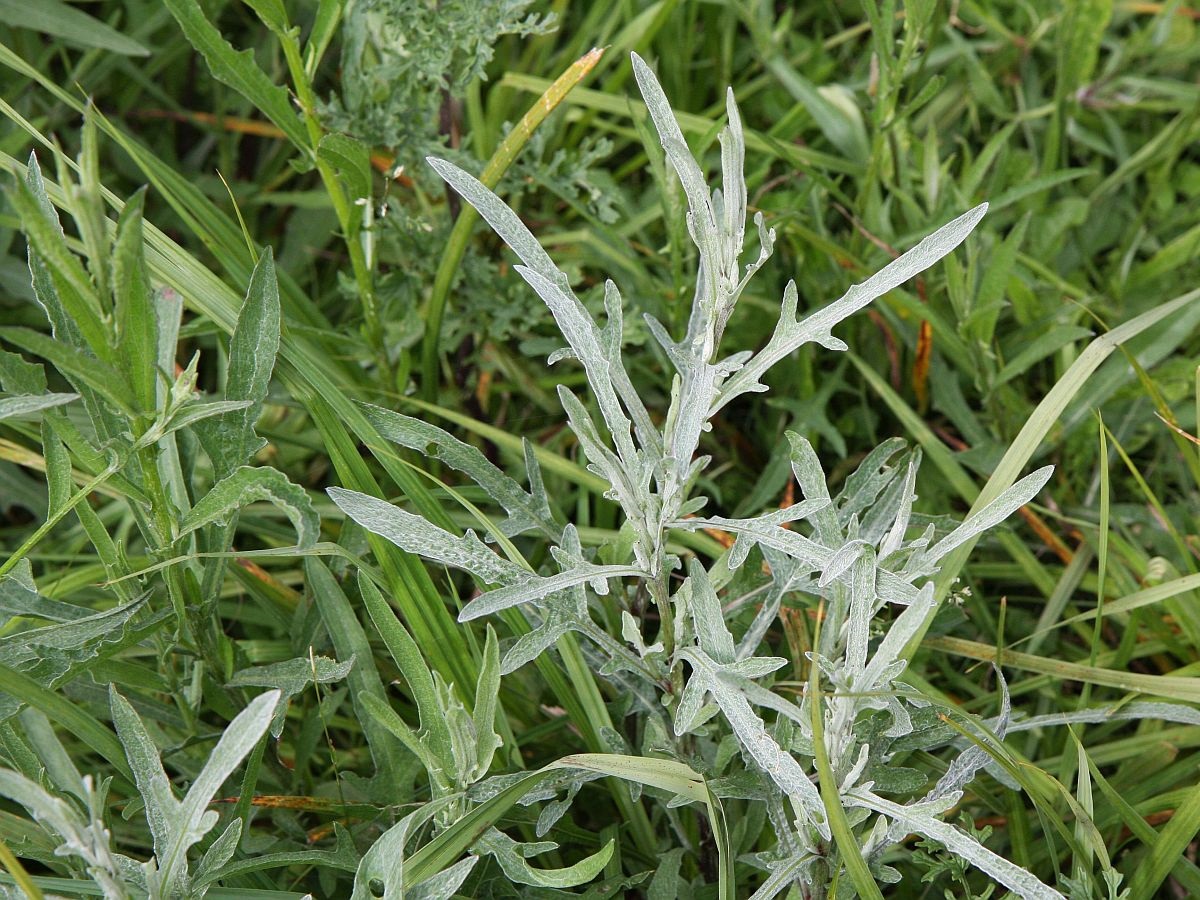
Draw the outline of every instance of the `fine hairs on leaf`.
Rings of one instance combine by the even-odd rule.
[[[218,814],[209,807],[217,791],[265,734],[281,696],[280,690],[271,690],[257,697],[230,723],[182,801],[178,801],[160,761],[159,752],[141,719],[127,700],[110,686],[110,700],[113,720],[142,797],[154,844],[154,858],[145,864],[145,879],[152,898],[201,896],[203,891],[194,891],[189,874],[188,850],[205,836],[218,822]]]
[[[559,386],[559,397],[588,468],[609,484],[606,495],[620,506],[627,541],[609,546],[603,557],[581,547],[574,527],[556,523],[533,466],[528,491],[470,446],[437,427],[372,406],[364,409],[386,439],[437,458],[475,481],[507,515],[501,531],[550,543],[536,573],[502,557],[470,531],[461,537],[382,500],[336,487],[328,495],[356,523],[408,551],[474,576],[480,591],[460,610],[460,622],[500,613],[523,616],[530,627],[498,665],[492,630],[487,637],[486,691],[476,700],[475,722],[423,667],[407,633],[372,588],[366,593],[371,614],[409,682],[428,741],[379,699],[371,712],[421,758],[434,782],[437,810],[414,814],[386,834],[364,860],[354,894],[363,897],[364,876],[382,880],[387,897],[411,880],[404,863],[406,845],[421,821],[472,823],[481,810],[451,793],[484,776],[498,740],[488,724],[501,676],[561,644],[572,631],[586,635],[598,677],[609,679],[618,696],[635,689],[662,702],[646,704],[654,757],[685,762],[718,756],[743,795],[766,805],[777,841],[759,897],[775,896],[793,886],[823,897],[833,879],[864,888],[892,876],[879,855],[912,830],[940,842],[1022,897],[1056,898],[1062,895],[941,818],[985,760],[971,751],[927,800],[909,804],[869,776],[894,758],[893,743],[914,732],[913,714],[927,703],[897,680],[905,668],[904,648],[936,608],[931,578],[941,557],[1007,518],[1047,486],[1050,467],[1032,473],[937,541],[932,529],[912,534],[919,453],[901,455],[899,441],[885,442],[832,496],[820,458],[806,439],[789,434],[792,469],[804,499],[776,512],[743,518],[694,514],[707,501],[695,489],[710,460],[698,450],[714,416],[743,394],[766,391],[766,372],[808,342],[836,351],[847,347],[832,331],[846,318],[936,263],[964,242],[988,209],[984,203],[946,223],[830,304],[801,315],[795,282],[784,289],[778,324],[762,348],[722,355],[721,343],[747,282],[771,256],[775,234],[756,214],[757,254],[746,258],[745,136],[732,91],[727,96],[727,124],[719,133],[721,185],[711,190],[650,67],[634,53],[632,67],[667,164],[677,177],[686,201],[686,228],[699,256],[696,283],[685,334],[675,339],[657,319],[647,325],[674,368],[669,407],[660,421],[649,413],[623,362],[621,293],[607,281],[604,325],[594,320],[566,277],[515,212],[477,179],[443,158],[428,163],[502,238],[521,261],[516,270],[548,308],[567,343],[549,362],[581,368],[589,394]],[[540,871],[526,861],[552,845],[523,843],[492,827],[479,830],[459,865],[469,869],[480,856],[491,856],[511,882],[559,888],[587,882],[605,868],[612,844],[567,868]],[[825,609],[818,642],[808,654],[815,689],[794,698],[774,688],[775,674],[787,661],[760,650],[786,595]],[[771,592],[748,632],[735,640],[723,587],[757,547],[768,566]],[[684,561],[667,549],[671,530],[721,529],[736,539],[726,557],[708,568],[695,556]],[[732,897],[730,848],[722,830],[718,845],[721,898]],[[594,613],[602,602],[617,604],[620,634],[608,637]],[[458,883],[461,872],[438,856],[438,885]],[[557,822],[575,795],[576,785],[546,819]],[[878,639],[881,612],[899,610]],[[453,732],[430,722],[441,710]],[[694,802],[706,793],[678,796],[672,804]],[[481,744],[460,748],[470,731]]]

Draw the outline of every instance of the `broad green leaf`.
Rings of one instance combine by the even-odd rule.
[[[323,137],[317,147],[317,157],[329,163],[342,177],[351,201],[363,200],[370,202],[371,194],[371,176],[369,148],[357,139],[340,133],[330,133]]]
[[[1059,97],[1069,97],[1075,92],[1088,84],[1095,70],[1103,37],[1113,13],[1113,0],[1069,0],[1064,4],[1065,13],[1059,21],[1058,27],[1062,38],[1059,42],[1058,77],[1055,88]]]
[[[297,545],[302,548],[312,546],[319,532],[319,520],[308,494],[300,487],[289,481],[283,473],[273,468],[242,466],[219,482],[180,519],[178,537],[182,537],[206,525],[225,522],[239,510],[256,501],[268,501],[281,510],[293,524],[297,534]]]

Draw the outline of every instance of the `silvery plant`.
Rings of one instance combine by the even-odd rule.
[[[560,385],[558,393],[579,448],[624,515],[625,558],[595,554],[551,510],[532,447],[525,445],[527,488],[498,469],[477,450],[434,426],[374,406],[367,411],[385,438],[429,453],[476,481],[506,513],[487,543],[470,531],[459,537],[380,499],[333,487],[328,493],[345,514],[367,529],[428,560],[470,573],[483,588],[461,611],[462,622],[517,609],[532,627],[500,655],[498,672],[506,675],[551,649],[569,631],[582,636],[595,672],[636,703],[651,750],[700,768],[724,754],[727,774],[712,781],[715,791],[760,804],[778,840],[772,849],[742,858],[763,872],[753,900],[767,900],[798,887],[800,897],[825,898],[835,883],[859,893],[900,877],[885,862],[886,852],[911,833],[931,838],[1022,898],[1063,896],[943,818],[991,756],[974,741],[939,724],[927,702],[901,681],[907,644],[925,628],[937,605],[931,580],[941,559],[1029,502],[1048,482],[1050,466],[1027,475],[987,506],[948,531],[914,515],[919,454],[893,439],[871,453],[833,496],[815,450],[801,435],[789,434],[792,469],[804,499],[749,519],[707,515],[696,483],[710,461],[697,447],[712,418],[744,394],[764,392],[767,370],[807,343],[846,350],[832,331],[841,321],[940,260],[965,240],[986,212],[986,203],[966,212],[827,306],[799,317],[796,285],[786,285],[778,324],[762,349],[721,355],[722,336],[748,281],[771,255],[775,236],[756,213],[758,254],[744,265],[747,212],[743,131],[732,91],[727,98],[728,123],[720,133],[721,187],[710,191],[651,69],[635,54],[633,67],[653,125],[687,199],[687,227],[700,258],[689,322],[678,340],[652,316],[646,323],[674,369],[666,417],[653,418],[622,362],[622,298],[611,280],[604,287],[605,324],[595,322],[563,274],[514,212],[474,177],[442,159],[429,159],[435,171],[479,212],[519,258],[518,273],[550,309],[567,343],[549,361],[575,359],[587,375],[592,403]],[[458,704],[463,727],[440,762],[403,723],[393,723],[419,751],[442,797],[483,787],[496,742],[489,717],[467,716]],[[784,693],[772,678],[787,661],[758,653],[786,598],[805,595],[818,615],[808,684]],[[888,770],[893,757],[916,747],[933,731],[942,744],[957,740],[961,753],[927,794]],[[746,628],[731,629],[725,588],[756,547],[768,579],[760,592],[761,608]],[[710,566],[672,551],[671,532],[716,528],[735,537],[726,555]],[[506,872],[520,860],[513,841],[493,827],[471,849],[495,855]],[[546,570],[531,571],[508,538],[531,535],[552,544]],[[602,597],[621,608],[621,635],[603,629],[594,614]],[[1009,725],[1006,707],[987,730],[1002,737]],[[465,752],[482,739],[486,753]],[[551,823],[567,806],[558,800]]]

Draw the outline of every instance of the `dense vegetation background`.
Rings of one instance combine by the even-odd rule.
[[[584,385],[579,366],[544,361],[561,344],[548,311],[511,268],[511,255],[422,161],[434,152],[479,175],[516,209],[595,310],[611,276],[625,295],[625,357],[648,408],[665,413],[670,380],[640,315],[649,311],[678,333],[690,307],[695,251],[684,228],[684,202],[632,85],[630,50],[652,61],[692,148],[714,170],[728,84],[746,120],[748,201],[778,233],[776,251],[729,324],[728,347],[756,349],[771,335],[786,280],[796,278],[801,310],[824,305],[934,228],[985,199],[991,210],[963,248],[840,327],[847,354],[805,346],[772,373],[770,390],[724,410],[701,446],[716,459],[702,486],[722,515],[753,515],[794,498],[786,430],[808,437],[835,487],[877,443],[895,434],[924,449],[918,511],[962,516],[1008,452],[1057,471],[1039,501],[979,545],[904,678],[931,699],[986,717],[1000,711],[999,665],[1019,715],[1043,715],[1145,697],[1200,703],[1200,449],[1197,445],[1200,206],[1200,47],[1195,9],[1183,2],[957,0],[908,4],[467,0],[331,2],[100,0],[80,4],[0,2],[0,164],[9,190],[0,212],[0,611],[0,761],[85,812],[72,771],[112,780],[93,802],[123,853],[146,860],[155,846],[118,734],[111,682],[137,711],[179,792],[196,779],[222,728],[267,686],[283,689],[291,703],[216,796],[222,823],[192,850],[193,865],[232,819],[244,823],[210,897],[348,896],[360,858],[384,830],[430,796],[420,765],[366,708],[379,697],[416,728],[417,712],[384,627],[365,609],[358,571],[380,586],[428,667],[470,707],[489,639],[482,622],[454,621],[471,587],[347,523],[323,490],[338,485],[396,501],[458,533],[489,512],[485,495],[436,459],[385,442],[353,402],[367,401],[445,426],[502,467],[523,470],[522,437],[538,448],[549,494],[590,546],[621,543],[614,506],[582,463],[554,390]],[[955,816],[985,834],[988,846],[1076,896],[1104,896],[1114,866],[1131,898],[1200,896],[1193,840],[1200,829],[1200,725],[1143,718],[1019,733],[1005,744],[1025,791],[982,777]],[[702,819],[655,806],[654,836],[638,801],[595,782],[553,830],[560,847],[536,863],[563,868],[617,840],[586,896],[716,896]],[[500,774],[583,750],[644,753],[648,742],[619,692],[558,656],[503,678]],[[86,873],[17,802],[0,811],[0,863],[24,890],[84,896]],[[889,896],[987,896],[992,887],[937,847],[908,844]],[[765,640],[804,684],[815,607],[795,594]],[[554,896],[554,885],[521,886],[489,856],[460,889],[465,896]],[[743,853],[769,850],[771,828],[734,789],[728,812]],[[34,247],[63,303],[49,318],[32,287],[26,247]],[[681,549],[714,560],[727,536],[680,533]],[[531,842],[539,807],[513,807],[501,824]],[[945,771],[945,756],[915,751],[905,765],[928,779]],[[762,874],[739,867],[738,896],[750,895]],[[47,223],[46,202],[59,206],[66,236]],[[45,191],[27,177],[31,151],[40,165]],[[495,621],[502,646],[517,634],[511,621]]]

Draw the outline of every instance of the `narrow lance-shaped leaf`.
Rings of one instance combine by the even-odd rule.
[[[121,350],[120,359],[132,388],[134,397],[141,410],[151,414],[156,407],[158,374],[157,343],[158,318],[144,257],[143,213],[146,191],[143,187],[127,202],[119,215],[112,255],[112,276],[117,338]]]
[[[0,578],[0,614],[6,622],[17,616],[29,616],[57,622],[67,622],[79,620],[93,614],[90,609],[50,598],[39,594],[36,589],[24,584],[17,577],[9,576]]]
[[[706,571],[698,560],[692,557],[688,567],[692,590],[690,608],[695,623],[696,635],[701,649],[720,665],[734,663],[735,651],[732,637],[725,623],[722,608]]]
[[[510,537],[531,529],[537,529],[554,541],[561,537],[561,527],[554,522],[544,491],[539,497],[526,491],[514,480],[498,468],[475,447],[460,440],[439,427],[405,415],[368,404],[359,404],[366,417],[385,439],[425,455],[432,455],[442,462],[469,477],[506,511],[510,517],[502,526],[503,533]]]
[[[472,716],[476,737],[476,756],[478,763],[478,777],[482,777],[489,769],[495,753],[502,746],[502,740],[495,730],[495,722],[498,705],[501,678],[498,642],[494,630],[488,625],[482,662],[475,694]]]
[[[545,577],[530,575],[510,586],[487,592],[475,598],[465,605],[459,616],[459,621],[465,622],[524,603],[538,601],[558,592],[580,584],[601,582],[610,578],[645,576],[644,571],[634,566],[622,565],[598,565],[580,562],[577,567],[554,575]]]
[[[909,464],[902,490],[899,509],[892,527],[880,546],[879,557],[883,559],[900,549],[911,518],[912,508],[917,497],[915,489],[918,464],[919,460],[914,458]]]
[[[263,401],[266,397],[280,342],[281,315],[278,283],[271,248],[267,246],[256,264],[230,343],[229,361],[224,399],[231,402],[242,401],[245,405],[197,428],[197,432],[219,476],[226,476],[238,466],[246,463],[265,443],[255,432],[254,426],[261,413]]]
[[[986,213],[988,206],[984,203],[963,214],[925,238],[914,247],[864,281],[850,288],[841,298],[802,320],[795,319],[798,297],[794,281],[788,283],[780,321],[767,345],[728,380],[713,407],[714,414],[744,392],[766,390],[759,380],[771,367],[803,344],[815,341],[831,349],[846,349],[846,344],[830,335],[833,327],[874,300],[930,267],[962,243]]]
[[[494,193],[471,175],[449,162],[430,156],[427,161],[448,184],[473,206],[518,257],[526,268],[554,286],[564,297],[563,311],[569,315],[576,333],[583,334],[586,328],[582,328],[585,319],[592,329],[597,328],[586,310],[574,308],[580,303],[571,290],[568,280],[517,215]],[[606,380],[614,378],[636,426],[639,440],[643,448],[656,448],[658,444],[657,432],[643,404],[626,377],[609,375]],[[571,341],[571,335],[563,333]]]
[[[268,501],[281,510],[293,524],[297,534],[297,545],[303,548],[313,545],[319,532],[319,520],[308,494],[299,486],[292,483],[281,471],[268,467],[248,467],[242,466],[219,482],[184,515],[180,522],[179,537],[184,536],[208,524],[225,522],[236,512],[248,504],[259,501]]]
[[[461,539],[434,525],[423,518],[400,509],[382,500],[361,493],[340,488],[328,488],[327,493],[333,501],[347,516],[372,533],[381,536],[404,550],[471,573],[489,584],[508,584],[529,574],[525,569],[499,556],[491,550],[469,530]]]
[[[719,676],[716,664],[700,650],[685,650],[679,653],[691,663],[695,671],[693,677],[705,678],[705,687],[712,695],[743,749],[769,778],[792,800],[798,814],[809,819],[823,836],[829,838],[828,824],[820,796],[812,782],[796,760],[779,746],[742,692],[725,683]]]
[[[295,111],[286,89],[275,84],[258,65],[251,50],[235,51],[206,16],[197,0],[165,0],[165,4],[178,22],[189,42],[204,58],[214,78],[236,90],[279,127],[297,148],[308,150],[310,146],[307,133]]]
[[[35,293],[46,311],[57,337],[81,348],[85,347],[98,358],[111,361],[113,357],[109,336],[102,319],[101,302],[82,263],[70,250],[55,212],[48,198],[36,157],[31,154],[26,179],[17,181],[8,196],[19,217],[28,242],[30,269],[34,276]]]
[[[272,690],[257,697],[231,721],[214,748],[204,767],[194,781],[178,808],[177,828],[164,856],[160,858],[160,872],[164,884],[169,885],[176,870],[186,872],[186,856],[188,848],[215,824],[217,816],[208,809],[221,786],[242,762],[266,732],[280,697],[280,691]],[[211,813],[213,822],[206,827],[202,824]],[[196,835],[192,828],[202,828],[201,835]]]
[[[935,801],[962,791],[973,779],[977,771],[988,763],[991,757],[985,747],[978,744],[971,744],[956,758],[931,791],[925,796],[924,801]],[[1011,716],[1011,699],[1007,683],[1000,668],[993,666],[1001,692],[1001,704],[1000,713],[994,728],[996,738],[1003,740],[1009,728]]]
[[[960,524],[957,528],[927,551],[924,556],[926,562],[932,564],[956,548],[1003,521],[1019,508],[1032,500],[1048,482],[1054,470],[1054,466],[1046,466],[1026,476],[999,495],[995,500]]]
[[[821,463],[811,443],[801,435],[788,431],[786,435],[790,444],[792,472],[806,499],[813,502],[830,500],[830,495]],[[816,538],[832,549],[841,544],[844,536],[836,510],[831,504],[813,511],[812,520]]]
[[[28,395],[0,398],[0,420],[18,416],[26,415],[69,403],[79,398],[79,394],[69,393],[44,393],[46,394]]]
[[[923,811],[892,802],[861,788],[846,796],[854,805],[880,813],[894,819],[908,831],[919,833],[940,843],[948,850],[981,870],[1024,900],[1066,900],[1061,893],[1042,882],[1029,872],[989,850],[969,835]]]
[[[577,358],[583,365],[606,425],[619,455],[626,466],[631,465],[636,456],[630,432],[631,424],[620,404],[612,380],[609,363],[604,353],[599,330],[579,300],[570,292],[530,267],[518,265],[515,270],[541,297],[553,314],[560,330]]]
[[[430,670],[416,642],[402,624],[373,582],[364,574],[359,577],[360,591],[370,617],[408,686],[409,692],[417,706],[423,733],[421,738],[439,759],[449,759],[451,754],[451,740],[438,700]]]
[[[143,802],[156,853],[164,856],[177,826],[178,805],[169,780],[162,766],[157,747],[129,702],[117,692],[114,685],[110,685],[110,704],[113,723],[123,746]]]

